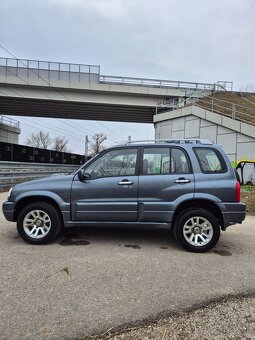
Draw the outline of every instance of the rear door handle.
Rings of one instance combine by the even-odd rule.
[[[135,182],[132,182],[128,180],[123,180],[119,182],[118,181],[118,185],[131,185]]]
[[[175,180],[175,183],[182,184],[188,183],[191,181],[188,179],[182,178],[178,178],[180,179]]]

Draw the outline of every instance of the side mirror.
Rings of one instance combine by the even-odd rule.
[[[78,178],[80,181],[84,181],[85,179],[84,173],[83,173],[81,169],[78,173]]]
[[[78,179],[81,181],[83,181],[87,179],[90,179],[91,177],[89,173],[84,173],[83,170],[80,170],[78,173]]]

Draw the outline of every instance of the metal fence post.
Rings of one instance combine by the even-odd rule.
[[[50,84],[50,62],[48,62],[48,78]]]
[[[232,104],[232,119],[236,120],[235,119],[236,115],[236,105],[234,104]]]
[[[29,75],[29,60],[27,60],[27,81],[28,83]]]

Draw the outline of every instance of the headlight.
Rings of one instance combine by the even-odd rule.
[[[14,188],[11,188],[8,193],[7,199],[9,199],[11,195],[12,189]]]

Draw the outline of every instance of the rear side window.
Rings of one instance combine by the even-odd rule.
[[[151,174],[175,174],[190,173],[190,169],[189,162],[185,153],[182,149],[176,148],[144,148],[143,158],[142,175]]]
[[[190,169],[188,160],[186,155],[182,149],[176,148],[172,148],[171,151],[171,173],[179,174],[186,173],[190,173]]]
[[[204,173],[223,173],[227,171],[227,167],[225,162],[223,158],[218,151],[212,148],[194,148],[195,153],[197,158],[198,159],[201,170]]]
[[[142,170],[142,174],[144,175],[151,174],[149,175],[161,174],[165,174],[169,173],[170,153],[170,152],[169,148],[144,148],[143,159]]]

